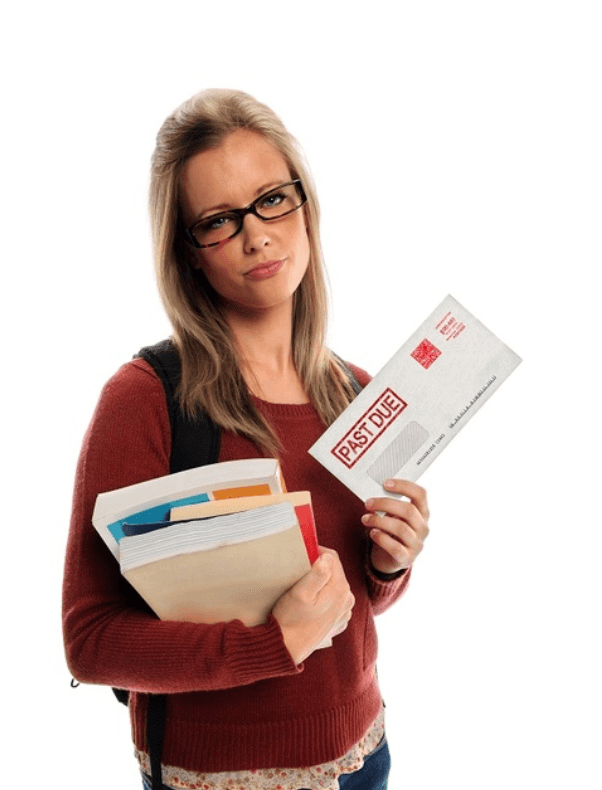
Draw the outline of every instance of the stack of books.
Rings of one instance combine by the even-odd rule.
[[[250,627],[265,622],[276,601],[306,573],[319,554],[310,492],[287,493],[278,461],[274,459],[252,459],[213,464],[155,479],[99,495],[94,509],[93,524],[120,564],[121,572],[160,618],[179,621],[213,623],[238,619]]]

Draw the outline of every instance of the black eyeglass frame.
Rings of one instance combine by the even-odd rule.
[[[307,197],[300,178],[295,180],[281,184],[271,189],[259,196],[250,204],[246,208],[232,209],[209,216],[184,229],[187,241],[196,248],[203,249],[214,247],[233,238],[240,233],[243,227],[244,219],[247,214],[252,214],[264,222],[269,222],[278,220],[293,213],[301,208],[307,201]],[[267,218],[260,215],[257,210],[257,204],[268,195],[284,187],[295,185],[300,192],[301,202],[298,206],[277,216]],[[200,244],[193,235],[194,228],[201,223],[216,217],[232,215],[237,217],[239,221],[239,226],[233,234],[218,242],[214,242],[209,244]]]

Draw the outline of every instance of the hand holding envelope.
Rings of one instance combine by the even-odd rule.
[[[403,480],[395,479],[382,484],[391,493],[407,497],[409,501],[384,497],[373,497],[366,502],[366,507],[369,512],[362,517],[363,525],[370,528],[370,537],[373,542],[371,560],[373,567],[383,573],[394,573],[411,566],[422,549],[425,540],[429,532],[428,522],[429,514],[425,490],[414,483]]]

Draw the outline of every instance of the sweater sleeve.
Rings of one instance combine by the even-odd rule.
[[[387,609],[404,594],[408,586],[412,569],[409,568],[400,575],[396,575],[393,579],[385,581],[377,577],[371,569],[368,558],[366,559],[366,572],[368,591],[369,597],[371,601],[374,614],[379,615]]]
[[[171,438],[166,403],[161,383],[146,362],[137,360],[123,366],[104,388],[84,440],[77,468],[63,584],[63,634],[68,665],[74,677],[83,682],[104,684],[141,692],[167,693],[234,688],[266,678],[297,674],[303,668],[296,666],[285,646],[279,624],[271,614],[266,624],[248,628],[238,620],[210,625],[159,620],[121,575],[118,564],[92,525],[91,518],[96,496],[100,493],[168,474]]]

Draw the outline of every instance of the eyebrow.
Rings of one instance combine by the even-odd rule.
[[[196,223],[202,219],[205,215],[209,216],[215,213],[231,210],[233,208],[239,208],[227,203],[222,203],[203,210],[198,213],[192,223]],[[287,182],[285,181],[278,180],[265,183],[256,190],[254,199],[256,199],[263,194],[280,185]]]

